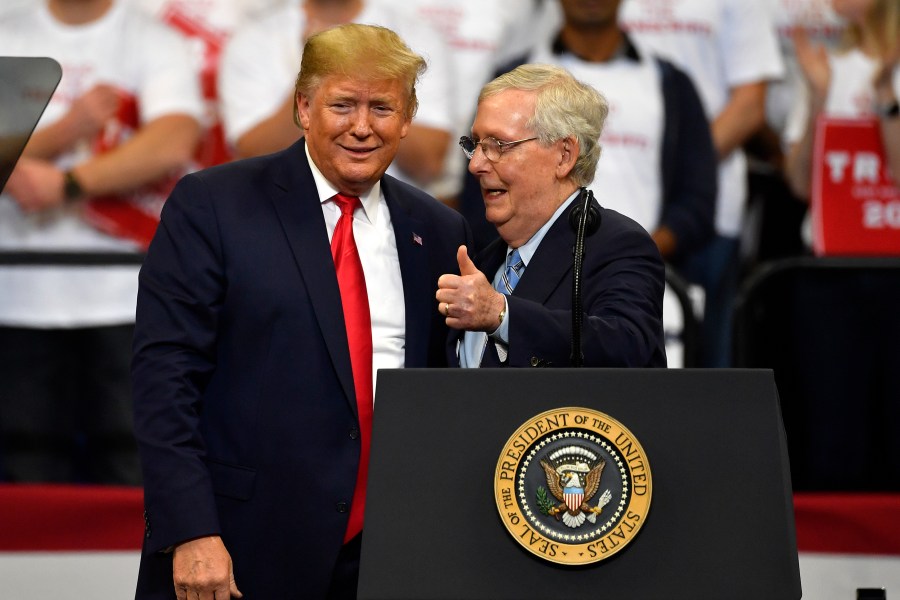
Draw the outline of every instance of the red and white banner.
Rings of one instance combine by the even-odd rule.
[[[812,199],[813,251],[820,256],[900,256],[900,188],[889,172],[877,118],[839,119],[822,117],[818,120],[813,160]]]

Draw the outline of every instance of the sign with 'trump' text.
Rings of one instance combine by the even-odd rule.
[[[817,123],[816,138],[813,160],[813,174],[811,203],[813,232],[813,249],[818,256],[900,256],[900,187],[889,171],[878,120],[874,118],[848,119],[820,118]]]

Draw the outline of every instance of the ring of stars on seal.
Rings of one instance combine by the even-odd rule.
[[[564,542],[581,542],[599,538],[607,531],[612,528],[622,515],[627,502],[629,478],[627,468],[614,448],[602,437],[591,433],[567,431],[549,436],[536,444],[522,462],[519,471],[518,496],[521,509],[533,526],[539,530],[545,535]],[[525,479],[528,466],[535,458],[548,444],[566,438],[576,438],[589,441],[600,446],[612,457],[621,478],[621,495],[615,510],[608,519],[583,533],[575,534],[562,533],[546,525],[538,519],[539,513],[531,508],[525,490]]]

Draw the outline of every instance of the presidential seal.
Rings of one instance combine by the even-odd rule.
[[[544,560],[567,565],[585,565],[606,559],[620,551],[634,539],[646,519],[651,500],[652,484],[650,468],[645,452],[631,432],[610,416],[587,408],[567,407],[544,412],[524,423],[509,439],[504,446],[495,470],[494,489],[496,504],[505,527],[515,540],[529,551]]]

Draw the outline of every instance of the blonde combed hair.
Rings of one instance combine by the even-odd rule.
[[[302,94],[311,97],[325,78],[334,75],[342,75],[368,80],[400,80],[408,92],[406,108],[407,116],[411,120],[418,108],[418,100],[416,94],[416,83],[428,68],[425,59],[411,50],[395,31],[380,26],[357,24],[346,24],[327,29],[310,37],[304,46],[300,70],[295,81],[295,100]],[[294,121],[300,127],[299,118],[295,102]]]

